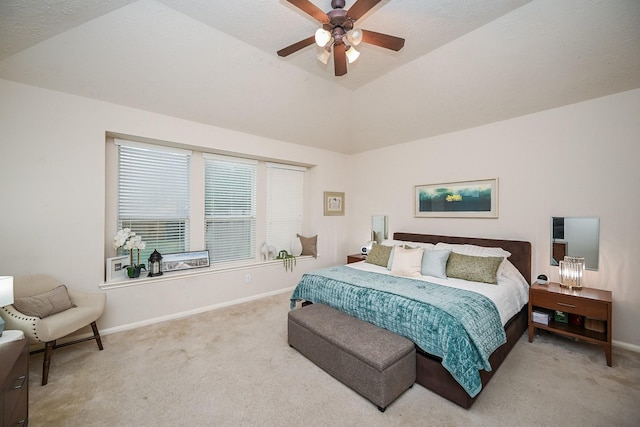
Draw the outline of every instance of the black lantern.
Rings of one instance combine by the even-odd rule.
[[[156,249],[151,254],[148,260],[149,273],[148,276],[150,277],[159,276],[163,274],[161,268],[161,264],[162,256]]]

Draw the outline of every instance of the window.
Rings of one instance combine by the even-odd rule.
[[[174,149],[121,140],[115,140],[118,147],[117,229],[130,228],[144,239],[147,248],[140,253],[140,261],[144,264],[155,248],[162,254],[189,251],[189,179],[190,151]]]
[[[256,246],[256,176],[257,162],[252,160],[205,154],[205,244],[209,254],[211,263],[255,260]]]
[[[301,167],[271,163],[267,163],[267,214],[266,237],[268,244],[276,247],[277,251],[284,250],[291,251],[291,241],[295,238],[297,233],[302,233],[304,206],[304,176],[306,169]]]

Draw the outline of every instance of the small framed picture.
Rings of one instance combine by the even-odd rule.
[[[343,216],[345,213],[345,192],[324,192],[324,216]]]
[[[196,251],[180,253],[167,254],[163,255],[162,264],[162,271],[165,272],[197,268],[210,267],[209,253],[207,249],[202,251]]]
[[[128,279],[126,266],[129,264],[129,255],[119,256],[106,259],[106,281],[109,282],[123,280]]]

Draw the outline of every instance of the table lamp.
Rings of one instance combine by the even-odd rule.
[[[14,300],[13,291],[13,276],[0,276],[0,308],[6,305],[13,304]],[[0,337],[4,331],[5,326],[5,322],[1,316],[0,319]]]

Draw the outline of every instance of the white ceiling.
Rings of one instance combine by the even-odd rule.
[[[359,152],[472,127],[640,87],[640,0],[384,0],[357,22],[362,28],[406,38],[406,45],[399,53],[368,45],[360,45],[361,56],[344,77],[334,77],[332,63],[326,66],[317,61],[315,45],[282,59],[274,52],[313,34],[318,23],[285,0],[51,0],[43,1],[1,0],[0,5],[0,78],[124,105],[267,137],[347,153]],[[311,0],[322,10],[330,11],[330,0]],[[347,9],[355,2],[347,0]]]

